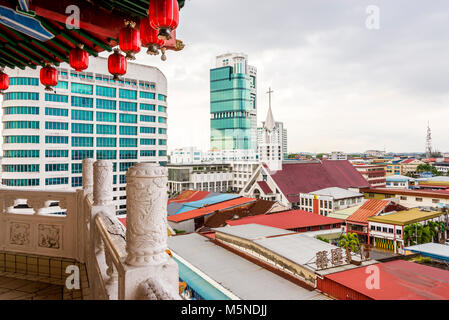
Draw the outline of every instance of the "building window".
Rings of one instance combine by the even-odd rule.
[[[93,147],[93,138],[91,137],[72,137],[72,147]]]
[[[38,86],[39,84],[39,78],[21,77],[10,77],[9,80],[9,84],[10,86],[15,85],[25,85]]]
[[[57,108],[47,107],[45,109],[45,115],[54,116],[60,116],[67,117],[68,115],[68,109]]]
[[[64,103],[68,103],[68,97],[67,95],[63,95],[53,94],[45,93],[45,101],[57,102]]]
[[[119,114],[119,122],[124,123],[137,123],[137,115],[135,114]]]
[[[96,120],[102,122],[116,122],[116,113],[105,112],[101,112],[97,111],[96,114]]]
[[[68,123],[66,122],[46,122],[45,124],[45,128],[48,130],[68,130]]]
[[[97,124],[96,126],[97,134],[104,134],[115,135],[116,133],[116,126],[112,125],[103,125]]]
[[[4,129],[39,129],[39,121],[6,121],[8,122],[4,122]]]
[[[88,84],[76,83],[71,82],[71,92],[74,93],[85,94],[92,95],[93,93],[93,86]]]
[[[156,132],[155,128],[153,127],[140,127],[140,133],[153,134],[157,133]],[[160,134],[162,133],[160,132],[159,132]],[[159,129],[161,129],[160,127]]]
[[[72,160],[82,160],[86,158],[93,158],[93,150],[72,150]]]
[[[155,105],[151,104],[140,103],[140,110],[151,111],[155,111]]]
[[[140,98],[149,99],[155,99],[155,94],[153,93],[142,91],[140,91],[139,94]]]
[[[137,112],[137,103],[121,101],[119,103],[119,110],[124,111]]]
[[[137,135],[137,127],[133,126],[119,126],[119,131],[120,135]]]
[[[91,98],[75,96],[71,96],[71,105],[76,107],[80,107],[93,108],[93,99]]]
[[[400,200],[407,200],[407,197],[405,196],[400,196]]]
[[[109,97],[116,97],[116,90],[115,88],[100,86],[96,86],[96,95],[100,96]]]
[[[22,107],[8,107],[4,108],[4,113],[5,115],[18,114],[39,114],[39,107],[24,107],[20,106]]]
[[[137,91],[133,90],[123,89],[119,89],[119,96],[120,98],[136,100],[137,98]]]
[[[415,199],[417,202],[421,202],[424,200],[421,198],[416,197]]]
[[[117,159],[117,154],[116,150],[97,150],[97,159],[100,160],[113,160]]]
[[[93,125],[91,124],[77,123],[73,123],[71,124],[72,128],[72,133],[93,134]]]
[[[116,138],[107,138],[97,137],[97,142],[96,146],[99,147],[116,147]]]
[[[4,95],[4,99],[5,101],[12,100],[35,100],[35,101],[39,100],[39,93],[31,92],[9,92]],[[50,100],[45,100],[48,101]]]
[[[98,99],[97,97],[96,102],[96,107],[100,109],[116,110],[116,101],[112,100]]]
[[[45,154],[46,158],[64,158],[68,157],[68,150],[45,150]]]
[[[93,113],[92,111],[78,110],[71,110],[71,119],[74,120],[93,121]]]

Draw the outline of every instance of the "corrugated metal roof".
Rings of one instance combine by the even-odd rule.
[[[371,217],[367,219],[368,221],[399,225],[406,225],[435,218],[445,213],[442,212],[431,211],[429,212],[422,211],[417,208],[412,208],[412,209],[381,216]]]
[[[282,169],[270,174],[277,185],[290,202],[299,202],[299,193],[307,193],[329,187],[339,187],[343,188],[356,187],[368,187],[369,184],[350,162],[343,160],[324,160],[320,163],[283,163]]]
[[[339,210],[337,210],[334,212],[328,214],[328,217],[336,218],[337,219],[341,219],[345,220],[356,211],[364,204],[362,202],[361,204],[351,207]]]
[[[350,216],[345,220],[347,221],[363,223],[367,223],[368,222],[368,218],[376,215],[380,213],[390,202],[390,200],[389,200],[370,199],[364,203],[361,207]]]
[[[363,194],[356,192],[350,191],[346,189],[337,187],[330,187],[311,192],[311,194],[318,195],[332,196],[335,200],[350,198],[353,197],[358,197],[363,196]]]
[[[225,221],[232,226],[252,223],[284,229],[289,229],[336,224],[344,222],[341,220],[331,218],[314,213],[307,212],[302,210],[290,210],[288,211],[265,215],[260,215],[244,218],[237,220],[231,220]]]
[[[380,284],[378,289],[369,289],[366,284],[367,278],[372,271],[367,270],[368,267],[363,267],[327,275],[325,277],[376,300],[449,300],[449,271],[402,260],[389,261],[391,262],[375,264],[374,266],[378,267]]]
[[[200,200],[184,203],[182,208],[178,210],[175,214],[179,214],[181,213],[190,211],[194,209],[201,208],[208,205],[211,205],[227,201],[233,199],[238,198],[241,196],[234,194],[219,194],[214,196],[208,197],[206,197]]]
[[[190,207],[191,210],[180,213],[167,217],[169,221],[178,222],[187,220],[202,216],[218,211],[244,205],[248,203],[253,203],[256,199],[243,197],[240,197],[233,199],[196,209],[191,209],[194,207]]]
[[[398,189],[376,188],[367,188],[360,191],[367,193],[389,194],[394,195],[407,195],[414,196],[429,197],[436,198],[449,199],[449,193],[448,191],[440,190],[412,190]]]
[[[329,299],[328,297],[316,291],[310,291],[299,286],[221,247],[214,244],[206,238],[194,233],[193,234],[171,237],[168,240],[168,245],[171,250],[228,290],[243,300],[308,300]]]
[[[449,245],[436,243],[425,243],[427,244],[423,244],[406,247],[403,249],[416,253],[420,253],[425,256],[428,256],[443,260],[448,260],[449,262]]]
[[[229,226],[218,228],[213,228],[216,232],[220,232],[226,234],[232,235],[243,239],[250,240],[267,237],[294,233],[295,232],[277,228],[256,224],[246,224],[244,225],[233,226]]]
[[[294,233],[294,234],[277,237],[272,237],[253,240],[253,242],[258,244],[273,252],[274,253],[284,257],[289,260],[299,265],[302,265],[310,268],[315,271],[316,267],[315,261],[316,257],[316,253],[320,251],[329,251],[337,248],[338,247],[322,241],[302,234]]]

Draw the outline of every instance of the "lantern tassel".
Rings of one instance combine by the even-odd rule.
[[[171,39],[171,29],[167,28],[159,28],[158,37],[158,38],[162,40],[166,40],[166,41]]]
[[[166,49],[167,48],[163,47],[160,49],[162,53],[161,59],[162,61],[166,61],[167,58],[165,54],[166,50]]]

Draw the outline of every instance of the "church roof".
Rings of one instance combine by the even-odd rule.
[[[267,170],[274,181],[281,191],[287,198],[289,202],[299,202],[299,193],[307,193],[326,188],[333,187],[348,188],[352,187],[356,188],[369,187],[369,184],[350,162],[345,160],[323,160],[322,162],[290,163],[283,162],[282,169],[271,173]],[[264,164],[265,169],[269,168]]]

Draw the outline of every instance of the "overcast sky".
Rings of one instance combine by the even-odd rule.
[[[243,52],[249,55],[249,64],[258,68],[258,123],[264,120],[268,106],[267,90],[270,85],[273,90],[273,113],[276,121],[283,121],[288,131],[288,152],[328,152],[336,150],[351,152],[385,148],[387,152],[424,152],[427,124],[429,120],[433,137],[433,146],[442,151],[449,151],[449,5],[447,0],[371,0],[275,0],[187,0],[181,12],[177,35],[187,46],[180,52],[169,51],[165,62],[160,61],[160,57],[151,57],[141,52],[136,61],[158,66],[168,78],[169,128],[169,150],[178,147],[194,145],[206,151],[209,147],[210,118],[209,69],[215,65],[215,56],[227,52]],[[367,7],[373,5],[379,8],[379,29],[368,29],[366,21],[376,21],[372,10],[367,14]]]

